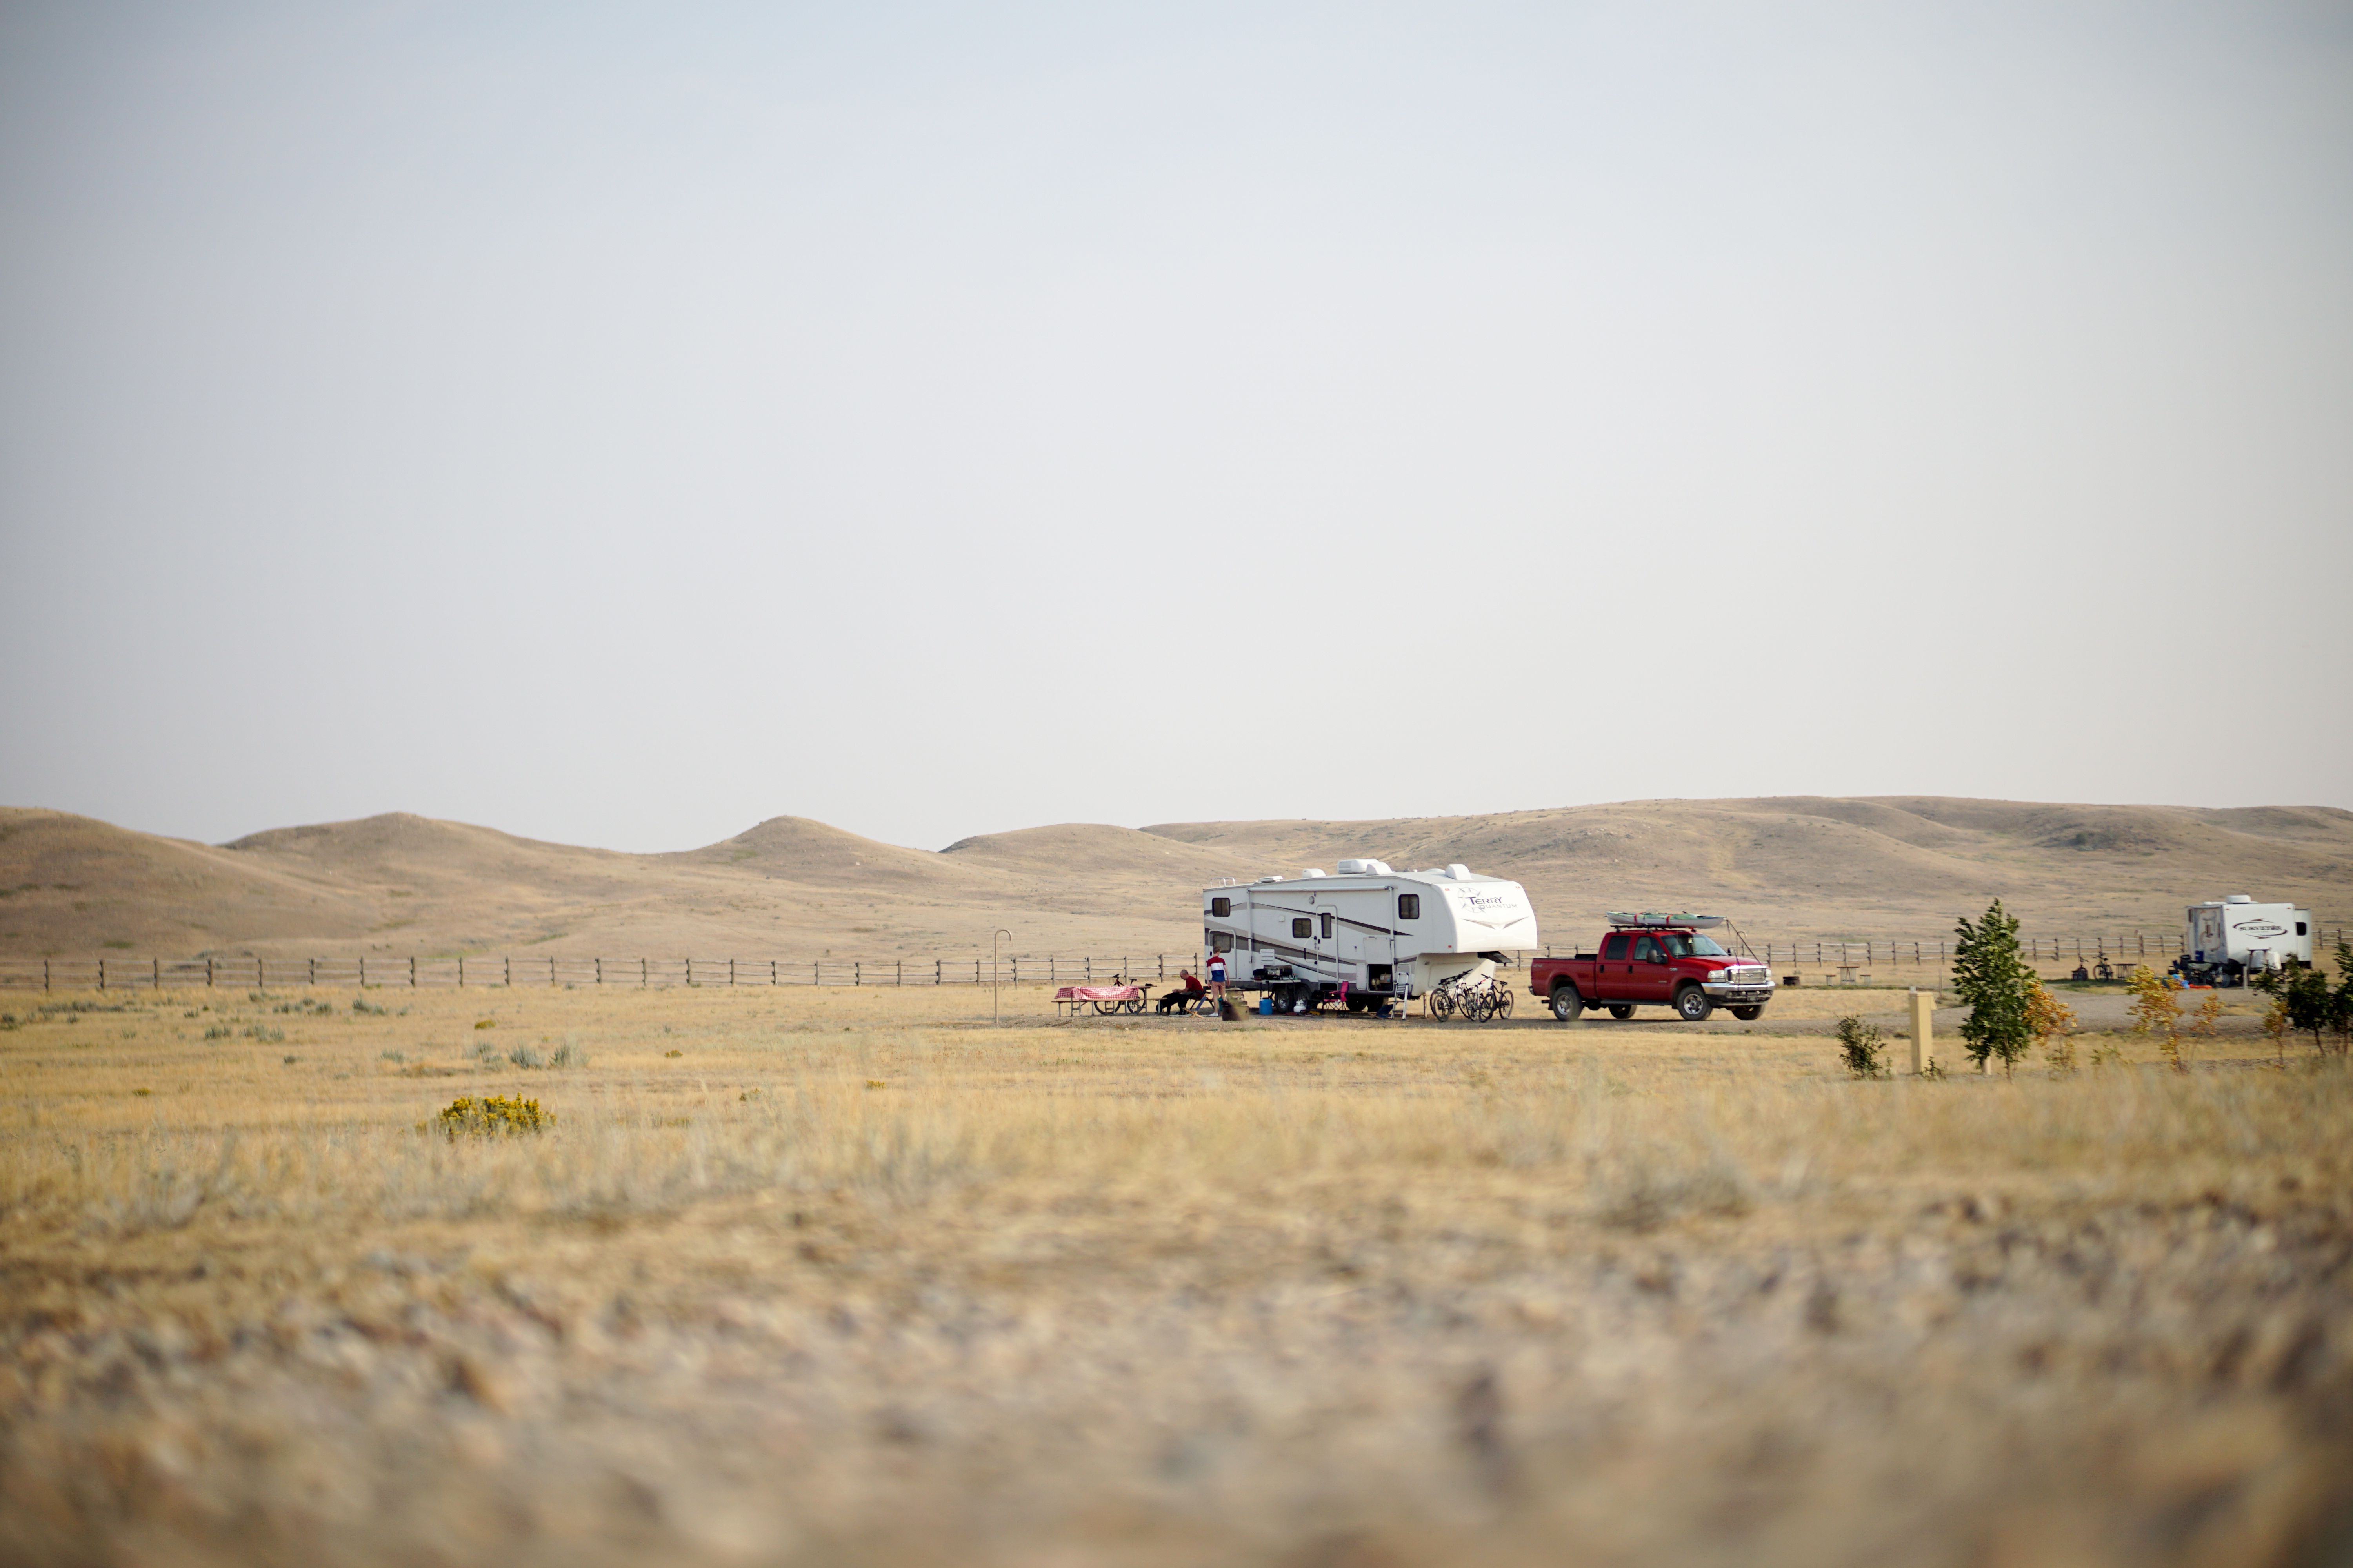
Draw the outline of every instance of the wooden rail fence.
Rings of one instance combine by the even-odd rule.
[[[397,986],[665,986],[818,985],[882,986],[1008,984],[1089,984],[1115,974],[1164,981],[1204,962],[1196,952],[1120,956],[1003,955],[993,969],[988,956],[876,960],[520,956],[501,955],[272,958],[248,955],[173,959],[155,957],[0,957],[0,989],[55,990],[312,985]],[[1880,965],[1943,967],[1951,962],[1950,938],[1782,939],[1746,942],[1746,949],[1774,965],[1856,971]],[[2029,959],[2042,963],[2163,964],[2184,951],[2180,933],[2132,932],[2022,937]],[[2346,927],[2314,929],[2316,949],[2332,948],[2346,939]],[[1578,952],[1575,947],[1547,946],[1545,956]]]
[[[428,987],[462,986],[668,986],[815,985],[878,986],[1010,984],[1087,984],[1116,974],[1164,980],[1202,962],[1192,953],[1112,957],[1006,954],[993,967],[990,958],[851,960],[517,956],[276,958],[252,955],[181,959],[149,957],[0,959],[0,989],[99,990],[328,985]]]

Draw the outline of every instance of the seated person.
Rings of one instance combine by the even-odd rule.
[[[1181,972],[1180,985],[1166,994],[1155,1004],[1156,1009],[1164,1013],[1189,1007],[1200,1000],[1205,991],[1201,982],[1188,970]]]

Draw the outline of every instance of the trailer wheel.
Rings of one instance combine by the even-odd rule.
[[[1741,1005],[1730,1009],[1735,1017],[1744,1022],[1752,1021],[1760,1016],[1764,1009],[1761,1005]]]
[[[1612,1017],[1621,1021],[1630,1018],[1634,1011],[1633,1004],[1609,1004],[1607,1009]]]
[[[1686,985],[1675,995],[1674,1005],[1679,1016],[1686,1021],[1704,1021],[1711,1016],[1714,1005],[1698,985]]]
[[[1550,995],[1550,1008],[1556,1020],[1566,1023],[1577,1022],[1586,1007],[1583,999],[1572,983],[1564,982],[1554,988]]]

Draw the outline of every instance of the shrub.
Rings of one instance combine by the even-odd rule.
[[[487,1030],[494,1027],[494,1019],[483,1018],[474,1022],[472,1027],[477,1030]]]
[[[586,1051],[568,1040],[554,1050],[550,1059],[550,1065],[558,1068],[584,1068],[588,1066],[589,1058]]]
[[[230,1038],[234,1031],[226,1024],[216,1024],[207,1027],[204,1033],[204,1037],[206,1041]]]
[[[1866,1023],[1857,1015],[1848,1015],[1838,1021],[1836,1031],[1841,1052],[1841,1064],[1852,1078],[1864,1079],[1883,1078],[1889,1075],[1884,1059],[1885,1041],[1876,1026]]]
[[[489,1042],[483,1041],[476,1043],[469,1054],[473,1059],[485,1063],[496,1063],[500,1058],[500,1054],[496,1047]]]
[[[519,1097],[491,1096],[482,1098],[460,1097],[439,1113],[438,1121],[441,1132],[453,1139],[461,1135],[482,1136],[541,1132],[554,1123],[554,1114],[543,1110],[538,1101]]]
[[[517,1047],[508,1053],[506,1059],[518,1068],[539,1069],[547,1064],[533,1047],[525,1045]]]
[[[2179,1028],[2181,1011],[2180,994],[2147,964],[2137,966],[2129,981],[2135,998],[2129,1009],[2137,1034],[2159,1033],[2160,1049],[2175,1070],[2184,1072],[2188,1069],[2180,1053]]]
[[[2029,1026],[2054,1076],[2071,1075],[2076,1070],[2076,1050],[2072,1037],[2077,1023],[2073,1009],[2057,998],[2035,976],[2029,997],[2028,1013]]]
[[[244,1033],[247,1037],[264,1043],[282,1043],[285,1035],[282,1030],[257,1023],[248,1026]]]
[[[405,1053],[397,1049],[387,1048],[380,1052],[380,1059],[390,1061],[396,1063],[405,1063]]]
[[[352,1002],[353,1012],[362,1015],[383,1016],[388,1011],[385,1006],[368,1002],[364,997],[355,996]]]

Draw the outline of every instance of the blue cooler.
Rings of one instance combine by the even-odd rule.
[[[1262,1016],[1271,1016],[1275,1010],[1274,997],[1270,994],[1261,995],[1256,1011]]]

